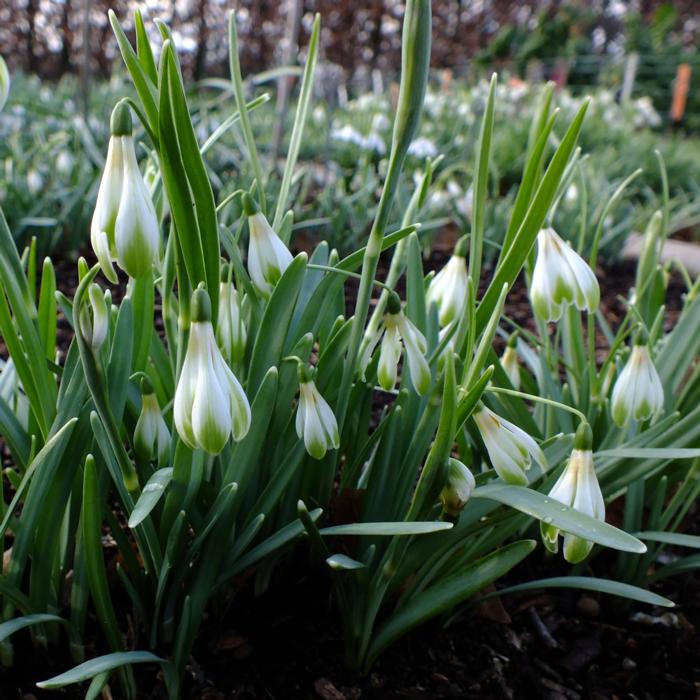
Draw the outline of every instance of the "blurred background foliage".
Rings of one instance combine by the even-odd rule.
[[[580,221],[577,204],[582,191],[587,197],[591,219],[619,184],[639,166],[644,169],[607,225],[603,253],[614,258],[629,232],[643,230],[662,193],[655,150],[666,160],[673,199],[671,230],[694,237],[700,220],[698,163],[700,159],[700,67],[696,45],[700,24],[694,1],[610,0],[511,3],[498,0],[434,0],[434,40],[432,85],[420,136],[412,149],[413,171],[419,170],[425,158],[443,155],[429,207],[428,236],[447,230],[453,236],[467,229],[476,132],[485,98],[484,80],[493,69],[501,73],[487,227],[490,250],[495,252],[507,225],[505,218],[520,175],[529,122],[543,81],[553,79],[560,87],[556,98],[564,124],[588,93],[595,98],[580,141],[584,157],[556,214],[555,223],[564,231],[594,224]],[[0,7],[0,52],[7,60],[14,80],[9,101],[0,118],[0,201],[21,244],[36,235],[42,252],[59,251],[71,257],[84,247],[106,146],[109,112],[118,98],[128,93],[107,19],[107,9],[114,9],[132,33],[132,11],[135,6],[171,25],[191,91],[200,143],[204,143],[233,111],[226,66],[226,16],[231,3],[217,0],[11,0]],[[250,97],[266,91],[275,94],[285,80],[275,69],[290,64],[298,46],[304,47],[314,11],[322,14],[321,58],[317,74],[313,134],[302,147],[302,174],[296,180],[295,226],[299,245],[324,237],[344,251],[366,235],[374,210],[388,146],[400,57],[400,30],[404,4],[395,0],[284,0],[280,2],[241,0],[237,3],[243,67]],[[205,156],[219,199],[249,177],[239,132],[234,125]],[[256,110],[252,119],[264,157],[273,163],[282,151],[279,134],[289,133],[292,110],[269,102]],[[677,68],[682,62],[691,65],[691,84],[685,114],[679,124],[670,124],[669,113]],[[636,77],[629,95],[620,95],[630,55],[638,54]],[[401,196],[406,202],[413,185],[409,167]],[[142,140],[140,158],[148,158],[148,140]]]

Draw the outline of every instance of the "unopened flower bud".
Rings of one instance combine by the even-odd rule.
[[[462,248],[458,247],[447,263],[432,280],[429,286],[426,300],[428,304],[435,303],[438,309],[440,326],[444,327],[462,317],[467,301],[468,276],[465,256]]]
[[[157,398],[149,381],[145,380],[142,384],[142,408],[134,432],[134,439],[133,443],[134,451],[138,458],[144,461],[149,461],[157,457],[158,466],[162,467],[168,464],[171,438],[170,433],[161,413]]]
[[[247,338],[247,334],[241,311],[239,296],[233,283],[224,278],[220,285],[220,298],[216,332],[217,343],[228,363],[233,365],[241,361],[244,357]]]
[[[520,372],[517,349],[517,335],[513,334],[509,340],[505,350],[501,359],[501,364],[503,369],[507,375],[513,387],[517,390],[520,388]]]
[[[307,452],[316,459],[323,459],[328,449],[337,449],[339,445],[339,433],[336,419],[331,408],[319,392],[306,367],[299,364],[300,395],[295,425],[298,438],[303,439]]]
[[[248,193],[244,193],[242,200],[243,210],[248,219],[249,231],[248,270],[255,287],[265,296],[270,296],[283,273],[292,261],[292,255],[288,249],[272,228],[265,217],[259,210],[256,203]]]
[[[611,411],[613,419],[618,426],[623,426],[631,419],[638,421],[646,420],[659,414],[663,410],[664,400],[664,392],[660,378],[651,358],[646,338],[639,337],[634,344],[628,360],[614,386],[611,399]]]
[[[94,351],[98,351],[106,339],[109,328],[109,313],[104,293],[96,283],[91,283],[88,288],[88,298],[89,304],[83,307],[79,312],[79,319],[80,331],[85,339]]]
[[[447,468],[447,476],[445,484],[440,495],[440,499],[446,513],[452,517],[457,517],[465,506],[476,486],[475,479],[470,470],[461,462],[454,458],[449,458]]]

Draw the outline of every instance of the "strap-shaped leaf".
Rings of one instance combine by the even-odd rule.
[[[172,478],[174,468],[168,467],[156,471],[150,478],[144,487],[135,505],[128,522],[130,528],[136,527],[149,515],[164,493]]]
[[[577,511],[571,507],[538,492],[524,487],[495,483],[477,488],[471,496],[475,498],[487,498],[502,503],[566,532],[610,548],[641,554],[646,552],[646,546],[635,537],[608,524]]]
[[[448,530],[453,527],[452,523],[437,521],[424,522],[418,521],[400,521],[396,522],[376,522],[356,523],[327,527],[319,530],[320,534],[326,536],[346,536],[350,535],[367,536],[409,536],[425,534]]]

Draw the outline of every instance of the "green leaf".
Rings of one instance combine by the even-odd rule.
[[[643,531],[635,533],[635,536],[644,541],[656,542],[671,545],[696,549],[700,549],[700,536],[680,533],[659,531]]]
[[[307,51],[306,64],[302,81],[286,162],[272,226],[274,230],[278,229],[285,211],[293,174],[299,151],[312,94],[313,80],[317,57],[320,28],[320,16],[316,14]]]
[[[407,632],[430,619],[455,607],[510,570],[532,552],[537,544],[532,540],[522,540],[503,547],[472,563],[464,570],[443,578],[411,599],[393,615],[392,615],[378,632],[368,651],[365,667],[369,667],[384,650]]]
[[[123,31],[113,11],[109,10],[109,19],[114,33],[117,40],[122,57],[129,72],[137,92],[146,112],[152,132],[159,133],[157,128],[158,122],[157,91],[155,86],[149,79],[136,54]]]
[[[59,622],[69,627],[70,622],[56,615],[50,614],[33,614],[15,618],[0,624],[0,641],[4,640],[11,635],[20,630],[30,626],[52,622]]]
[[[475,173],[473,197],[474,204],[473,209],[470,241],[469,264],[469,276],[478,283],[481,276],[481,268],[483,245],[485,215],[491,140],[494,121],[494,105],[497,77],[494,72],[491,79],[486,107],[482,121],[478,145],[476,152]]]
[[[204,262],[205,279],[192,280],[194,288],[201,280],[206,283],[212,309],[212,321],[216,322],[218,310],[220,255],[220,246],[215,202],[212,189],[201,154],[189,113],[181,76],[178,69],[173,45],[166,41],[163,47],[166,70],[164,76],[170,98],[171,115],[180,150],[184,170],[191,193],[191,198],[187,200],[186,206],[194,205]],[[191,235],[192,232],[182,232],[178,235]]]
[[[327,527],[319,530],[320,534],[327,536],[352,535],[367,536],[405,536],[426,534],[448,530],[453,527],[452,523],[436,521],[430,522],[398,521],[391,522],[357,523]]]
[[[487,598],[531,590],[539,590],[545,588],[571,588],[604,593],[662,607],[675,607],[674,603],[666,598],[641,588],[613,580],[579,576],[566,576],[541,579],[501,589],[485,596]]]
[[[295,257],[278,282],[267,305],[253,349],[247,387],[248,394],[255,394],[265,374],[270,367],[278,365],[281,360],[287,334],[297,300],[305,275],[307,258],[306,253],[301,253]]]
[[[576,144],[589,102],[586,101],[572,122],[550,162],[543,178],[529,206],[526,214],[509,248],[503,251],[490,284],[477,309],[476,322],[476,331],[477,335],[482,331],[491,317],[504,285],[510,289],[527,258],[545,219],[567,164]]]
[[[130,528],[135,528],[146,518],[157,504],[171,480],[173,473],[173,467],[168,467],[156,471],[150,478],[141,493],[128,520],[128,524]]]
[[[579,512],[568,506],[538,492],[524,487],[495,483],[477,488],[472,494],[472,498],[487,498],[502,503],[566,532],[610,548],[642,554],[647,551],[646,546],[635,537],[606,523]]]
[[[37,687],[44,689],[54,689],[88,680],[100,674],[128,665],[143,663],[160,663],[167,675],[172,675],[172,668],[170,662],[146,651],[129,651],[127,652],[118,652],[105,655],[87,661],[63,673],[45,681],[38,682]]]
[[[596,457],[607,457],[626,459],[657,459],[662,460],[700,458],[700,449],[696,448],[641,448],[618,448],[603,450],[595,453]]]

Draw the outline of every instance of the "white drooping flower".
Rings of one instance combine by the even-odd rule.
[[[580,512],[602,521],[605,521],[605,505],[593,464],[591,428],[584,422],[577,431],[572,452],[567,465],[549,494],[551,498],[571,507]],[[593,543],[570,533],[564,533],[564,558],[571,563],[577,563],[586,558],[592,549]],[[558,552],[559,529],[555,526],[542,521],[540,526],[543,542],[550,551]]]
[[[234,365],[242,360],[245,352],[247,333],[241,312],[239,296],[232,281],[228,281],[228,276],[223,277],[226,273],[225,269],[222,273],[223,280],[220,284],[219,310],[217,319],[216,336],[217,342],[225,358],[230,365]]]
[[[144,461],[149,461],[156,458],[158,464],[161,468],[169,463],[171,435],[161,413],[157,398],[150,383],[145,379],[142,383],[142,408],[134,432],[133,448],[137,456]]]
[[[120,267],[132,278],[140,278],[150,273],[154,264],[158,262],[160,247],[160,231],[157,217],[150,193],[138,167],[132,136],[122,136],[123,174],[123,182],[118,212],[115,223],[115,240],[116,258]]]
[[[295,423],[296,431],[299,438],[303,439],[307,452],[316,459],[323,459],[328,449],[337,449],[339,445],[339,433],[336,418],[331,408],[319,392],[306,367],[300,364],[299,369],[300,394]]]
[[[500,417],[484,405],[480,403],[474,413],[473,417],[487,450],[491,462],[498,475],[508,483],[518,485],[528,485],[528,479],[525,472],[531,467],[531,458],[535,459],[544,470],[548,466],[544,454],[533,438],[520,428],[512,423]]]
[[[34,195],[39,193],[43,189],[44,185],[44,179],[40,173],[36,170],[32,168],[28,171],[27,176],[27,188],[30,194]]]
[[[245,392],[224,359],[217,345],[211,321],[211,311],[209,297],[203,289],[199,288],[194,292],[192,300],[192,320],[187,350],[174,398],[174,417],[176,429],[184,443],[193,448],[198,447],[211,454],[218,454],[225,446],[232,432],[234,441],[240,441],[247,433],[251,423],[251,411]]]
[[[272,228],[265,217],[259,210],[253,199],[248,193],[243,193],[242,204],[244,212],[248,218],[249,232],[248,263],[248,270],[255,287],[265,296],[270,296],[283,273],[292,261],[292,256],[289,250]]]
[[[500,361],[503,369],[507,375],[514,389],[518,390],[520,387],[520,372],[517,349],[517,336],[513,335],[509,340]]]
[[[458,460],[454,458],[449,458],[447,468],[447,475],[445,484],[441,492],[440,497],[445,512],[452,517],[456,517],[462,511],[477,485],[474,477],[468,467]]]
[[[406,360],[410,373],[411,381],[418,394],[423,395],[429,390],[431,379],[430,368],[426,359],[427,344],[424,336],[404,314],[398,296],[392,292],[389,299],[383,322],[371,338],[366,338],[364,350],[360,359],[360,368],[362,379],[365,379],[365,372],[374,350],[381,339],[381,344],[377,372],[379,384],[383,389],[390,391],[395,387],[398,373],[398,365],[402,351],[402,340],[406,353]]]
[[[81,309],[79,315],[80,331],[86,342],[91,346],[94,351],[98,351],[104,342],[107,336],[109,328],[109,315],[108,306],[103,292],[96,283],[91,283],[88,287],[88,304]]]
[[[663,410],[664,400],[664,390],[658,373],[651,358],[648,343],[639,341],[634,344],[627,363],[620,374],[614,386],[611,401],[611,411],[613,419],[618,426],[622,426],[632,419],[639,421],[646,420],[659,414]]]
[[[561,316],[564,306],[574,305],[580,310],[594,311],[598,306],[600,298],[599,286],[594,273],[585,261],[551,228],[545,228],[538,233],[538,251],[530,289],[531,302],[536,315],[546,321],[557,321]]]
[[[58,173],[65,176],[70,174],[73,168],[74,163],[73,158],[70,153],[66,150],[61,150],[56,159],[56,169]]]
[[[468,276],[466,262],[463,249],[463,241],[460,241],[446,265],[432,279],[428,288],[426,300],[428,304],[435,303],[438,309],[440,327],[445,327],[462,316],[467,303]]]
[[[158,220],[150,194],[138,167],[133,139],[131,117],[127,106],[120,102],[113,112],[111,122],[111,134],[105,166],[101,180],[91,224],[91,243],[104,274],[111,282],[116,283],[117,278],[113,265],[114,260],[133,278],[141,277],[150,272],[154,263],[158,261],[160,246],[160,234]]]
[[[4,59],[0,55],[0,112],[3,108],[9,95],[11,81],[8,69]]]

